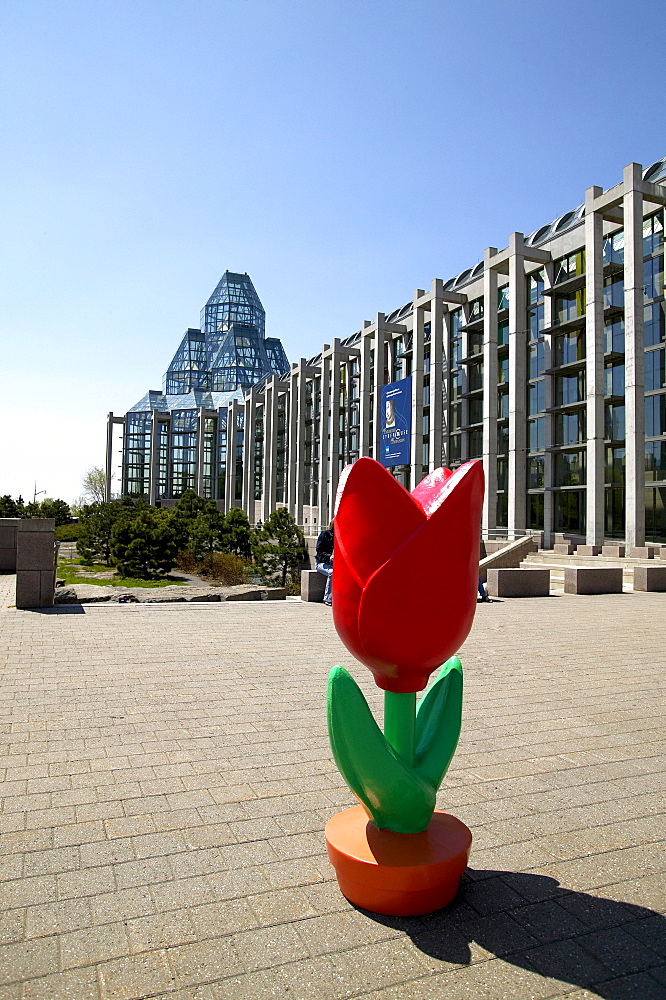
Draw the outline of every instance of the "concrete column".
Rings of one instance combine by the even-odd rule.
[[[105,499],[108,503],[111,498],[112,465],[113,447],[113,431],[114,419],[113,412],[109,412],[108,416],[107,429],[106,458],[106,474]]]
[[[243,474],[242,497],[242,507],[251,523],[254,523],[254,458],[255,430],[254,425],[256,404],[254,394],[250,393],[244,400],[242,405],[244,416],[243,449]]]
[[[602,194],[602,188],[594,186],[586,190],[585,239],[586,263],[586,392],[587,456],[586,517],[586,541],[588,545],[602,545],[604,537],[604,314],[603,291],[603,215],[594,211],[594,200]]]
[[[320,463],[319,502],[318,515],[320,528],[324,528],[334,514],[329,495],[331,452],[330,447],[331,417],[330,413],[331,405],[330,377],[331,371],[330,345],[324,345],[321,367],[321,405],[320,428]]]
[[[442,464],[447,468],[451,466],[450,447],[449,441],[451,428],[451,417],[450,408],[453,402],[450,396],[450,383],[449,379],[451,367],[450,349],[451,341],[451,326],[452,322],[450,309],[448,306],[443,315],[442,362]]]
[[[495,247],[489,247],[484,252],[483,293],[484,297],[483,388],[483,461],[486,484],[482,517],[482,535],[487,538],[496,526],[497,498],[497,329],[498,277],[497,272],[492,266],[492,258],[498,253]]]
[[[236,424],[239,405],[235,399],[228,404],[227,417],[226,438],[227,442],[226,457],[225,499],[224,506],[227,513],[235,503],[236,459]]]
[[[508,537],[512,539],[519,536],[526,526],[526,354],[526,288],[524,258],[522,252],[523,238],[521,233],[514,233],[510,235],[509,250],[509,421],[508,509]]]
[[[276,384],[277,380],[274,376],[267,383],[265,389],[264,424],[263,482],[261,514],[262,521],[266,520],[275,508],[276,471],[277,459],[277,427],[278,393]]]
[[[305,410],[306,388],[306,362],[304,358],[299,360],[297,411],[297,447],[296,470],[296,501],[295,508],[292,512],[297,524],[303,525],[304,521],[303,509],[304,503],[304,493],[305,471],[304,465],[305,459],[305,425],[306,415]]]
[[[340,338],[334,338],[331,354],[331,368],[330,435],[331,458],[330,465],[329,508],[332,513],[334,509],[340,472],[339,468],[340,432],[339,422],[340,406],[340,368],[343,361],[340,348]]]
[[[151,414],[150,448],[149,469],[149,504],[154,506],[156,502],[157,483],[159,471],[159,432],[158,411],[153,410]]]
[[[373,389],[374,393],[373,408],[373,456],[378,460],[381,453],[381,428],[382,424],[381,401],[381,389],[384,383],[384,353],[387,336],[385,326],[385,314],[378,313],[375,320],[374,349],[375,362],[374,369],[374,384]]]
[[[423,477],[422,473],[423,463],[422,458],[423,426],[423,366],[424,344],[424,306],[417,306],[417,300],[423,296],[423,292],[419,289],[415,295],[413,313],[412,354],[412,370],[411,431],[410,452],[411,466],[410,479],[411,489],[415,488]]]
[[[431,286],[430,321],[431,326],[430,347],[430,460],[429,467],[431,471],[442,466],[443,462],[444,406],[444,354],[443,350],[444,306],[441,296],[443,283],[441,279],[434,279]]]
[[[546,374],[544,388],[545,424],[544,487],[544,521],[543,548],[550,548],[553,543],[553,456],[551,449],[554,443],[554,419],[552,413],[548,412],[553,404],[553,376]],[[554,321],[554,300],[552,295],[546,295],[544,302],[544,325],[546,329],[550,328]],[[546,370],[551,369],[553,362],[552,339],[549,335],[544,340],[544,358]],[[554,268],[551,263],[545,266],[546,278],[546,288],[552,287],[554,276]]]
[[[642,184],[642,166],[633,162],[624,168],[624,280],[625,356],[625,396],[626,482],[625,486],[626,542],[629,547],[643,546],[645,541],[645,454],[644,349],[644,311],[642,231],[643,219],[643,195],[636,189]]]
[[[298,447],[298,435],[297,431],[298,411],[298,389],[299,379],[298,364],[293,364],[288,377],[289,393],[289,407],[287,417],[287,434],[289,446],[287,470],[287,508],[293,517],[296,505]]]
[[[361,456],[367,456],[371,454],[372,448],[372,442],[370,438],[370,425],[372,420],[371,401],[372,389],[370,379],[370,355],[373,342],[373,334],[367,330],[373,325],[368,321],[364,321],[360,349],[360,434],[359,451]]]
[[[199,496],[203,496],[204,449],[205,419],[205,412],[203,407],[199,407],[197,414],[197,440],[196,457],[195,480],[195,490]]]

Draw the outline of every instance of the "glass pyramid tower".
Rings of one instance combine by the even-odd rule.
[[[137,411],[208,408],[215,409],[226,404],[233,398],[241,399],[244,391],[267,376],[286,373],[290,367],[280,339],[265,337],[265,312],[249,275],[226,271],[201,311],[201,329],[190,328],[186,332],[163,378],[162,392],[150,391],[130,410]]]

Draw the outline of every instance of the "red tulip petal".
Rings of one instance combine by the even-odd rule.
[[[439,506],[443,498],[444,487],[447,482],[454,474],[451,470],[444,468],[439,468],[432,472],[418,484],[412,492],[412,497],[418,501],[427,516],[430,516],[435,509]]]
[[[386,469],[373,459],[364,457],[357,460],[347,472],[335,519],[335,546],[344,550],[348,566],[361,585],[425,522],[426,518],[419,503],[400,485]]]
[[[341,640],[353,655],[359,659],[364,656],[358,628],[358,620],[359,608],[362,595],[362,589],[355,574],[351,570],[348,565],[343,548],[338,544],[335,549],[334,558],[334,571],[332,579],[332,594],[333,616],[335,627]]]
[[[440,506],[418,533],[372,576],[363,592],[358,619],[363,651],[362,661],[372,669],[379,686],[395,692],[417,691],[425,688],[430,673],[459,649],[470,631],[475,611],[478,577],[479,527],[483,495],[483,470],[480,462],[472,462],[457,474],[454,488],[447,492]]]

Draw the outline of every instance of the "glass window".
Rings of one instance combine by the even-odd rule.
[[[510,294],[509,286],[508,284],[498,288],[498,311],[504,310],[509,308]]]
[[[666,327],[665,319],[664,306],[664,302],[657,302],[644,306],[644,340],[646,348],[666,341],[665,331]]]
[[[646,523],[645,521],[646,541],[666,543],[666,487],[658,487],[645,489]]]
[[[479,429],[469,432],[469,459],[482,458],[483,454],[483,431]]]
[[[527,499],[528,501],[528,527],[533,530],[543,530],[544,524],[544,498],[543,494],[529,494]]]
[[[604,392],[605,396],[625,396],[625,366],[621,364],[606,367],[604,371]]]
[[[451,379],[451,397],[453,401],[459,399],[462,393],[462,375],[460,371],[452,372]]]
[[[508,487],[508,460],[505,458],[497,458],[497,490],[506,490]]]
[[[544,304],[540,304],[532,307],[529,311],[529,323],[530,339],[535,340],[544,328],[545,324]]]
[[[483,317],[484,313],[484,305],[483,298],[481,297],[469,303],[468,308],[468,323],[473,322]]]
[[[585,400],[585,372],[580,371],[568,376],[559,376],[555,378],[555,406],[571,404]]]
[[[498,405],[497,410],[497,415],[498,419],[507,419],[509,414],[509,394],[505,392],[501,393],[498,393],[497,401]]]
[[[615,352],[618,353],[624,353],[624,321],[621,317],[605,324],[604,333],[604,349],[605,353]]]
[[[451,434],[449,441],[449,462],[450,466],[453,466],[461,461],[461,435],[459,434]]]
[[[644,261],[643,292],[645,300],[649,300],[663,296],[663,256],[656,256],[648,259]]]
[[[497,428],[497,451],[499,455],[508,454],[509,448],[509,433],[508,426],[506,425],[499,424]]]
[[[496,522],[498,527],[508,527],[508,494],[504,493],[498,493],[497,498],[497,503]]]
[[[555,366],[559,366],[581,360],[585,357],[585,335],[583,331],[574,331],[555,337]]]
[[[460,429],[462,421],[462,403],[458,403],[451,406],[450,410],[451,430],[455,431]]]
[[[529,296],[529,300],[530,304],[534,304],[543,298],[544,290],[544,273],[543,269],[530,275],[528,280]]]
[[[624,233],[620,231],[605,238],[603,246],[603,264],[612,263],[624,264]]]
[[[583,449],[579,451],[556,453],[554,465],[554,486],[575,486],[584,485],[586,481],[586,453]]]
[[[666,387],[666,354],[665,349],[661,349],[648,351],[645,354],[645,391],[651,391]]]
[[[498,358],[498,383],[503,384],[509,382],[509,358]]]
[[[565,257],[560,260],[555,262],[554,275],[554,284],[558,284],[571,278],[585,273],[585,250],[581,249],[580,251]]]
[[[660,250],[663,242],[663,225],[661,216],[661,212],[643,220],[643,256],[648,256]]]
[[[603,296],[603,303],[605,309],[612,307],[624,308],[624,282],[623,278],[608,277],[604,279]]]
[[[585,442],[585,410],[580,410],[569,413],[560,413],[555,416],[554,424],[555,444],[562,446],[568,446]]]
[[[508,321],[498,322],[497,339],[497,346],[504,346],[508,345],[509,339],[509,326]]]
[[[544,457],[540,455],[528,458],[528,489],[544,489]]]
[[[543,374],[545,367],[545,346],[543,340],[529,345],[529,378],[535,378]]]
[[[605,409],[605,440],[625,441],[625,406],[616,404],[606,404]]]
[[[483,388],[483,363],[474,364],[470,364],[468,370],[468,381],[469,391],[475,391]]]
[[[666,434],[666,394],[650,396],[645,398],[645,435],[648,437],[654,437]]]
[[[585,534],[585,502],[586,494],[584,490],[563,490],[554,492],[554,525],[555,531],[579,534]]]
[[[585,293],[585,288],[578,291],[567,296],[558,296],[556,299],[556,309],[557,319],[559,323],[564,323],[585,315],[586,308]]]
[[[528,414],[533,415],[542,412],[545,408],[545,381],[541,380],[529,385]]]
[[[662,481],[666,481],[666,440],[645,442],[645,476],[647,482]]]
[[[607,447],[605,450],[605,483],[615,485],[623,485],[625,481],[626,459],[626,448],[613,448]]]
[[[529,451],[532,452],[543,451],[545,448],[545,418],[541,418],[528,421],[528,429]]]
[[[483,400],[479,398],[474,398],[469,400],[469,410],[468,408],[469,423],[472,424],[481,423],[483,419]]]
[[[615,538],[619,539],[624,538],[625,532],[625,494],[624,489],[616,488],[611,489],[606,489],[604,498],[605,504],[605,533],[608,538]]]

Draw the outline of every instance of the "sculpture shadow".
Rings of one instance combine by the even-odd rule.
[[[484,960],[485,952],[526,970],[583,988],[606,1000],[655,1000],[666,997],[666,979],[663,966],[666,961],[666,918],[648,908],[562,888],[553,877],[509,871],[467,870],[457,897],[448,907],[426,916],[405,918],[385,916],[362,910],[370,919],[405,932],[421,952],[457,967]],[[661,966],[661,980],[649,974]]]
[[[65,604],[61,605],[56,605],[46,608],[36,608],[22,609],[31,613],[49,615],[76,614],[86,614],[85,610],[83,606],[79,604]]]

